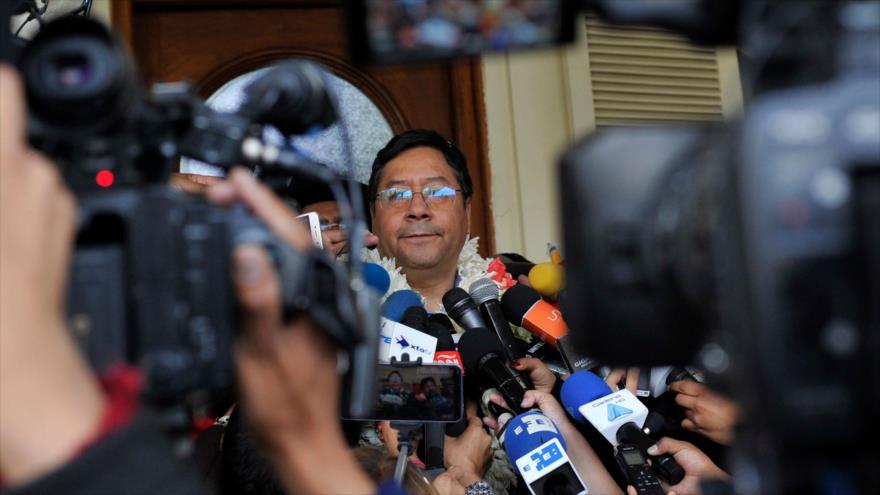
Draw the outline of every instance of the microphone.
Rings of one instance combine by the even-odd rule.
[[[530,269],[528,276],[529,282],[532,288],[542,296],[555,299],[560,290],[564,289],[565,283],[565,277],[564,268],[558,264],[547,262],[537,264]]]
[[[471,284],[469,288],[471,297],[478,307],[483,320],[499,339],[509,361],[514,361],[524,356],[519,350],[507,319],[504,314],[499,301],[499,289],[497,284],[488,278],[483,278]]]
[[[424,333],[431,334],[428,330],[428,326],[427,311],[421,306],[411,306],[405,310],[400,321],[401,324]]]
[[[446,314],[440,313],[433,313],[428,315],[429,323],[433,323],[441,326],[451,335],[456,333],[452,322]]]
[[[509,288],[501,298],[501,306],[504,314],[512,324],[525,328],[540,339],[558,350],[568,370],[572,373],[593,368],[599,363],[591,359],[581,355],[575,348],[568,333],[568,328],[562,317],[560,310],[543,300],[537,292],[530,287],[520,284]]]
[[[422,306],[422,299],[417,293],[411,290],[398,290],[387,297],[381,307],[381,313],[382,317],[398,322],[401,320],[406,309],[413,306]]]
[[[587,488],[567,456],[564,439],[552,421],[539,411],[529,411],[516,416],[507,423],[501,440],[506,452],[515,465],[520,475],[533,495],[581,495],[587,493]]]
[[[562,385],[560,396],[563,405],[571,417],[577,421],[591,424],[615,447],[620,444],[635,444],[645,451],[656,442],[641,429],[648,416],[648,409],[632,393],[625,389],[615,392],[598,376],[591,372],[581,371],[572,374]],[[684,471],[671,455],[663,454],[658,456],[650,456],[653,468],[657,474],[672,485],[679,483],[684,478]]]
[[[443,305],[448,315],[467,331],[478,328],[487,329],[474,302],[465,290],[457,287],[446,292],[442,298]]]
[[[464,367],[462,363],[460,355],[449,331],[443,324],[435,321],[429,317],[428,322],[428,333],[438,339],[434,356],[434,364],[450,364],[458,366],[464,376]],[[468,419],[465,415],[460,421],[453,423],[449,423],[445,424],[445,434],[453,437],[458,437],[464,432],[468,425]],[[444,316],[447,321],[449,320]]]
[[[697,381],[695,377],[684,367],[673,367],[665,366],[663,367],[657,367],[649,368],[649,391],[651,396],[658,397],[666,392],[670,384],[676,381],[688,380],[689,381]]]
[[[374,263],[364,262],[362,265],[362,271],[364,280],[367,286],[368,286],[376,291],[378,297],[384,296],[390,288],[391,280],[387,271],[379,265]]]
[[[504,358],[504,352],[498,340],[485,328],[476,328],[465,332],[460,339],[458,346],[466,373],[481,377],[493,387],[497,389],[513,411],[518,413],[525,412],[521,405],[525,393],[530,387],[520,374],[509,367]]]

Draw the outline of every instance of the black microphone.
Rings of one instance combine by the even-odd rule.
[[[509,367],[505,359],[503,350],[497,338],[484,328],[477,328],[465,332],[459,342],[458,347],[467,374],[481,377],[493,387],[497,389],[512,410],[518,414],[526,411],[521,406],[525,393],[530,387],[519,373]]]
[[[474,302],[466,291],[457,287],[446,292],[442,298],[442,302],[449,316],[453,319],[467,331],[478,328],[483,329],[487,328]]]
[[[471,284],[469,288],[471,297],[478,307],[483,320],[499,339],[505,351],[507,358],[511,362],[523,357],[517,345],[509,323],[503,312],[499,299],[500,292],[497,284],[488,278],[483,278]]]
[[[450,335],[455,333],[455,329],[453,324],[449,317],[442,313],[433,313],[428,316],[429,323],[440,325],[447,330]]]
[[[405,310],[401,319],[400,323],[413,329],[430,334],[428,330],[428,315],[426,310],[421,306],[411,306]]]
[[[655,456],[651,456],[652,463],[652,467],[658,475],[672,485],[678,484],[684,478],[685,474],[684,470],[670,454],[662,454]],[[621,426],[616,433],[616,436],[619,444],[634,444],[645,451],[657,442],[647,434],[635,422],[630,422]]]

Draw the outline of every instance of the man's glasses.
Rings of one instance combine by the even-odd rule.
[[[321,222],[320,227],[320,231],[324,232],[336,230],[345,231],[347,230],[347,225],[341,222],[339,223],[329,223]]]
[[[376,198],[382,208],[405,209],[409,208],[415,195],[420,193],[427,206],[438,208],[444,208],[449,206],[454,202],[455,198],[462,190],[445,185],[428,185],[419,192],[415,192],[410,188],[396,186],[379,191]]]

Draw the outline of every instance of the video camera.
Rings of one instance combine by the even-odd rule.
[[[357,259],[347,269],[318,249],[299,253],[275,237],[240,204],[227,210],[168,187],[169,174],[182,155],[226,168],[236,165],[258,166],[266,173],[331,181],[333,191],[342,191],[337,177],[326,166],[312,162],[292,149],[270,145],[261,139],[264,126],[272,124],[286,136],[333,124],[338,114],[318,66],[293,60],[279,64],[247,88],[246,101],[237,113],[219,113],[206,106],[185,84],[158,84],[148,98],[141,91],[133,64],[120,43],[101,23],[70,15],[45,24],[17,59],[26,90],[29,113],[29,138],[32,144],[54,160],[77,197],[79,221],[68,294],[70,326],[92,366],[101,371],[118,362],[139,364],[145,374],[145,398],[162,407],[194,406],[226,396],[234,382],[233,348],[238,314],[231,277],[231,257],[234,247],[246,243],[264,244],[276,263],[282,283],[283,312],[286,319],[306,314],[347,357],[347,415],[364,417],[373,407],[378,330],[378,302],[363,286]],[[340,192],[341,212],[356,229],[352,236],[363,235],[363,215]]]

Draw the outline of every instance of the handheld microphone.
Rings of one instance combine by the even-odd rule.
[[[666,392],[670,384],[676,381],[680,381],[684,380],[691,381],[697,381],[695,377],[684,367],[673,367],[665,366],[663,367],[656,367],[650,368],[649,381],[649,389],[651,396],[658,397]]]
[[[513,411],[518,413],[525,412],[521,405],[525,393],[530,387],[520,374],[511,368],[504,358],[504,352],[499,342],[488,330],[482,328],[469,330],[463,334],[459,342],[458,347],[466,372],[475,376],[480,376],[493,387],[496,388]]]
[[[632,393],[625,389],[615,392],[598,376],[593,373],[582,371],[571,375],[563,384],[560,396],[563,405],[571,417],[577,421],[591,424],[615,447],[621,444],[635,444],[645,451],[656,442],[641,429],[648,416],[648,409]],[[663,454],[658,456],[651,456],[652,466],[658,475],[674,486],[684,478],[684,471],[671,455]]]
[[[442,302],[445,309],[449,316],[462,326],[465,330],[469,331],[477,328],[486,329],[486,325],[477,309],[476,305],[467,292],[460,288],[456,287],[446,292],[442,298]]]
[[[429,316],[428,325],[428,333],[438,339],[434,357],[434,364],[452,364],[458,366],[462,371],[463,377],[465,373],[460,355],[449,331],[444,325],[433,320]],[[468,419],[466,415],[458,422],[445,424],[445,434],[453,437],[458,437],[464,432],[468,425]]]
[[[401,318],[400,323],[421,332],[431,334],[428,330],[428,326],[427,311],[421,306],[411,306],[405,310]]]
[[[398,290],[387,297],[381,307],[381,315],[385,318],[398,322],[402,319],[403,315],[407,308],[414,306],[423,306],[421,297],[415,292],[411,290]]]
[[[447,332],[451,335],[455,333],[455,329],[453,324],[449,317],[442,313],[431,313],[428,317],[429,322],[443,327]]]
[[[516,466],[519,473],[533,495],[555,495],[570,494],[579,495],[588,493],[586,486],[575,469],[567,455],[563,438],[551,420],[538,411],[529,411],[513,418],[506,425],[502,438],[505,451]]]
[[[524,356],[519,350],[507,319],[504,314],[499,301],[499,289],[497,284],[487,277],[470,284],[469,290],[471,297],[478,307],[483,320],[499,339],[505,351],[508,360],[514,361]]]
[[[576,350],[568,333],[568,328],[562,317],[560,310],[543,300],[537,292],[522,284],[510,287],[501,298],[501,307],[508,320],[513,324],[524,328],[540,339],[558,350],[566,366],[572,373],[593,368],[597,365],[595,361],[579,354]]]
[[[376,293],[378,297],[384,296],[390,288],[391,280],[387,271],[379,265],[374,263],[364,262],[362,265],[363,278],[367,286],[373,289]]]
[[[565,277],[564,268],[560,265],[548,262],[546,263],[540,263],[531,268],[528,275],[529,282],[532,288],[542,296],[555,299],[560,290],[564,289],[565,283]]]

